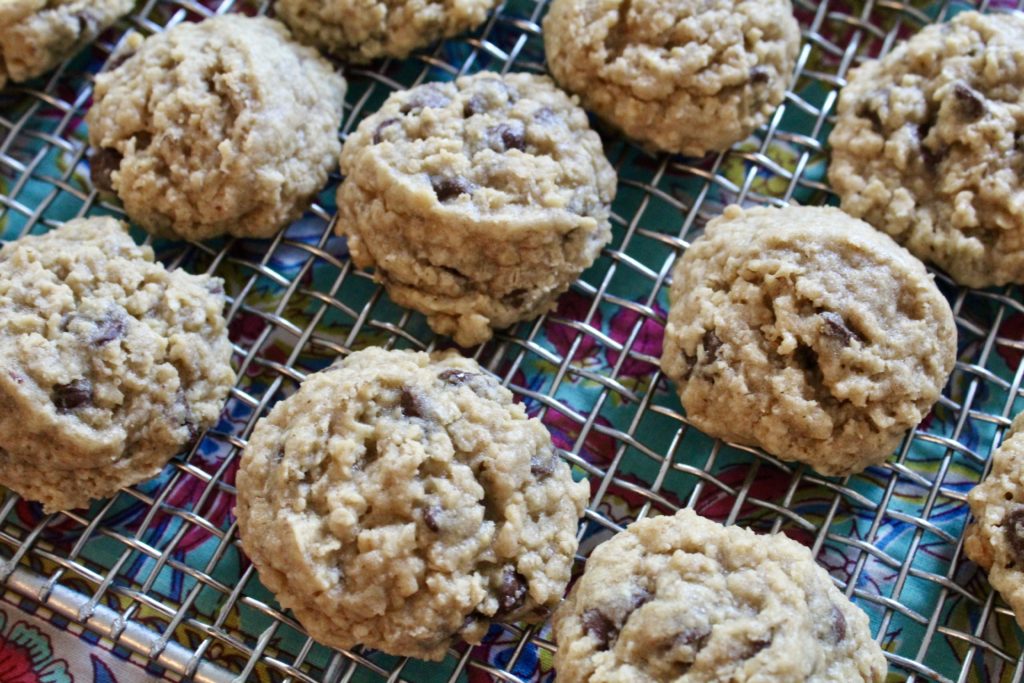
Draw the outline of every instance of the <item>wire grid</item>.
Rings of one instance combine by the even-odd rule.
[[[844,480],[829,479],[751,449],[728,447],[690,428],[656,362],[672,263],[725,203],[836,203],[824,179],[826,132],[845,73],[860,60],[887,52],[895,41],[966,6],[886,0],[846,2],[796,0],[803,33],[796,85],[760,133],[725,155],[703,160],[648,155],[603,130],[607,152],[620,174],[612,243],[551,315],[500,334],[472,353],[553,429],[564,456],[593,483],[576,570],[592,548],[632,519],[689,505],[727,522],[791,534],[809,544],[840,586],[868,613],[896,680],[1019,680],[1024,669],[1013,615],[961,554],[966,492],[980,478],[1021,393],[1024,306],[1017,288],[983,292],[960,289],[940,273],[937,281],[951,300],[960,336],[960,361],[937,409],[945,427],[926,421],[885,465]],[[54,612],[147,658],[155,672],[194,681],[245,680],[330,681],[369,680],[531,680],[546,675],[531,647],[553,651],[547,628],[494,627],[487,642],[501,644],[499,658],[484,648],[458,647],[439,665],[394,658],[367,650],[333,651],[314,643],[259,584],[254,569],[241,558],[231,508],[238,454],[257,419],[305,377],[337,356],[371,344],[429,349],[438,347],[420,315],[396,308],[367,274],[352,267],[331,223],[336,175],[301,224],[265,243],[241,240],[156,246],[167,264],[225,275],[231,284],[229,318],[239,376],[225,419],[166,469],[164,476],[85,510],[47,516],[10,493],[0,508],[0,573],[10,598]],[[28,86],[8,87],[0,113],[0,221],[8,239],[81,215],[122,212],[94,191],[87,179],[82,117],[89,103],[93,70],[131,27],[149,34],[181,21],[232,11],[267,13],[269,3],[149,1],[98,41],[91,63],[83,56]],[[350,84],[342,137],[394,90],[478,69],[544,71],[540,32],[545,0],[508,0],[476,32],[406,60],[346,71]],[[204,539],[208,552],[198,564],[182,549],[193,536]],[[116,562],[99,562],[91,549],[101,546]],[[176,577],[176,600],[168,600],[167,574]],[[616,318],[617,334],[609,334],[601,318]],[[900,529],[900,544],[887,542],[892,529]]]

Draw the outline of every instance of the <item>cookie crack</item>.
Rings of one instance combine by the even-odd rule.
[[[606,64],[616,61],[622,54],[626,47],[630,42],[627,29],[628,15],[631,9],[632,0],[621,0],[616,10],[617,18],[615,23],[610,26],[604,40],[604,46],[606,51],[605,60]]]

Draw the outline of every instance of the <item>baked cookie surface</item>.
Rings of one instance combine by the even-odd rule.
[[[0,5],[0,89],[9,80],[22,82],[43,74],[73,55],[121,17],[127,15],[135,5],[134,0],[1,0]]]
[[[746,137],[764,123],[783,98],[790,82],[800,42],[800,31],[788,0],[554,0],[543,25],[548,67],[560,85],[579,96],[585,107],[635,140],[652,148],[694,156],[725,149]]]
[[[0,482],[51,510],[84,507],[91,499],[109,496],[123,486],[150,478],[173,456],[216,421],[235,377],[230,364],[232,350],[222,312],[225,300],[220,279],[167,270],[153,259],[152,249],[135,245],[122,223],[110,218],[76,219],[42,236],[28,236],[0,248],[0,444]]]
[[[411,51],[431,44],[442,38],[454,36],[479,26],[496,4],[496,0],[325,0],[278,0],[275,6],[278,15],[292,30],[299,39],[353,63],[365,63],[381,57],[406,58]]]
[[[345,82],[317,52],[293,41],[284,25],[269,19],[227,14],[197,23],[185,23],[145,39],[135,52],[115,56],[121,63],[97,76],[94,103],[88,114],[92,177],[96,187],[116,192],[132,220],[158,235],[199,240],[226,234],[242,237],[268,237],[300,216],[327,179],[328,171],[335,165],[340,146],[337,131],[341,121]]]
[[[574,483],[568,466],[555,453],[547,429],[512,400],[512,394],[471,360],[461,357],[369,348],[307,378],[296,394],[277,405],[255,428],[239,468],[237,516],[244,548],[259,570],[261,580],[320,643],[347,648],[360,643],[396,655],[440,660],[458,638],[479,643],[492,621],[542,621],[563,596],[577,546],[576,530],[590,491],[586,482]]]
[[[695,240],[675,267],[661,367],[675,383],[688,418],[704,433],[738,443],[758,446],[783,459],[804,461],[823,474],[837,476],[856,472],[886,459],[907,430],[918,424],[938,398],[955,363],[956,331],[950,307],[921,263],[889,237],[836,209],[819,207],[756,208],[745,210],[733,205],[707,224],[705,235]]]
[[[450,83],[431,83],[393,94],[376,113],[364,120],[345,142],[340,162],[345,179],[338,191],[338,233],[345,234],[356,265],[373,268],[395,302],[424,313],[432,329],[467,347],[488,340],[496,329],[542,314],[596,258],[610,238],[610,203],[615,193],[616,175],[603,153],[600,138],[591,130],[585,113],[547,78],[535,75],[482,73]]]
[[[1000,593],[1013,610],[1018,623],[1024,626],[1024,413],[1020,413],[1014,420],[1001,445],[992,454],[992,468],[986,478],[969,492],[968,499],[974,520],[966,531],[964,549],[968,557],[987,572],[990,584]]]
[[[651,518],[637,522],[593,550],[583,575],[553,616],[553,631],[558,647],[554,660],[559,682],[635,683],[741,681],[830,683],[883,682],[887,667],[880,646],[872,639],[867,616],[841,593],[805,547],[782,535],[761,536],[739,527],[726,527],[683,509],[674,516]]]
[[[921,259],[935,263],[962,285],[978,287],[1024,281],[1024,42],[1024,15],[1018,13],[987,15],[966,11],[945,24],[928,26],[880,60],[866,63],[852,72],[840,95],[836,125],[828,140],[833,150],[828,179],[841,197],[843,209],[888,233]]]

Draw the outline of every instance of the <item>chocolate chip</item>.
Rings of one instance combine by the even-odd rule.
[[[923,123],[918,125],[917,132],[922,160],[929,167],[933,167],[939,164],[946,154],[946,149],[940,146],[936,149],[932,149],[925,141],[929,134],[933,126],[931,123]]]
[[[416,109],[433,108],[439,108],[447,106],[451,101],[449,97],[434,86],[421,86],[416,88],[401,107],[400,111],[404,114],[406,114]]]
[[[400,398],[402,414],[406,417],[415,418],[419,418],[423,416],[422,407],[420,398],[407,388],[403,388]]]
[[[499,614],[507,614],[515,610],[522,605],[527,593],[527,580],[511,566],[506,566],[501,577],[501,584],[499,590]]]
[[[706,358],[708,363],[714,362],[723,343],[717,335],[714,330],[707,330],[703,336],[702,343],[705,353]]]
[[[544,124],[549,124],[557,122],[560,119],[550,107],[544,106],[534,111],[533,118],[538,122]]]
[[[751,83],[761,85],[767,83],[770,79],[770,74],[768,69],[762,66],[754,66],[749,73],[749,78]]]
[[[440,202],[445,202],[455,198],[463,194],[472,194],[474,187],[467,179],[461,176],[450,177],[440,176],[431,176],[430,180],[432,187]]]
[[[597,641],[599,650],[607,650],[609,645],[618,636],[618,631],[612,621],[602,611],[595,609],[587,609],[582,616],[582,623],[585,633]]]
[[[443,380],[451,384],[459,385],[464,383],[471,378],[480,376],[476,373],[470,373],[463,371],[454,369],[450,369],[443,372],[438,375],[439,379]]]
[[[439,518],[442,512],[440,508],[436,506],[432,506],[423,511],[423,517],[425,525],[433,532],[436,532],[440,531]]]
[[[464,105],[463,112],[465,118],[475,115],[484,113],[488,110],[486,99],[478,94],[474,94],[470,98]]]
[[[116,307],[108,310],[102,319],[96,321],[96,329],[90,341],[93,346],[100,346],[123,337],[127,329],[127,317],[124,309],[120,307]]]
[[[489,129],[488,134],[494,142],[494,146],[497,146],[501,150],[509,150],[514,149],[522,151],[526,149],[525,136],[525,131],[521,122],[516,121],[514,122],[500,124]]]
[[[23,375],[20,374],[13,371],[8,371],[8,375],[12,381],[19,385],[23,385],[26,379]]]
[[[847,628],[847,623],[844,615],[839,608],[834,605],[832,607],[832,617],[831,634],[833,642],[838,643],[845,639]]]
[[[541,478],[549,476],[555,472],[556,461],[553,456],[538,456],[536,455],[531,457],[531,474],[536,477]]]
[[[956,110],[961,119],[969,122],[977,120],[984,115],[985,111],[984,97],[979,93],[965,83],[959,82],[954,87],[954,95],[956,99],[957,108]]]
[[[1004,530],[1005,536],[1017,564],[1018,563],[1024,562],[1024,505],[1016,508],[1006,515],[1001,526]]]
[[[399,122],[399,119],[392,117],[385,120],[378,124],[373,133],[372,138],[373,145],[380,144],[382,141],[382,134],[384,129]]]
[[[513,308],[520,308],[525,302],[526,297],[528,293],[528,289],[519,288],[513,290],[504,296],[502,297],[502,301],[509,306]]]
[[[651,600],[653,596],[646,588],[638,587],[631,595],[630,599],[631,601],[631,608],[630,613],[639,608]]]
[[[121,153],[112,148],[100,148],[93,151],[89,157],[90,177],[95,189],[105,192],[113,192],[112,179],[112,174],[119,169],[123,157]]]
[[[876,109],[873,108],[869,102],[864,102],[857,108],[856,115],[861,118],[866,118],[871,124],[874,131],[878,133],[882,133],[885,130],[879,114]]]
[[[678,647],[691,647],[696,651],[701,650],[709,639],[711,634],[710,630],[703,628],[688,628],[679,633],[674,640],[674,644]]]
[[[853,340],[863,341],[860,335],[849,327],[843,317],[836,313],[829,311],[824,311],[820,315],[823,321],[822,330],[826,336],[839,342],[844,346],[848,346]]]
[[[66,413],[91,402],[93,397],[93,387],[87,379],[77,379],[65,384],[55,385],[53,389],[52,400],[59,413]]]
[[[772,642],[771,639],[766,640],[762,639],[757,639],[748,643],[748,645],[743,657],[745,659],[752,658],[769,646]]]

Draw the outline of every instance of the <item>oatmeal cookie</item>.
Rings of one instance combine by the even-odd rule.
[[[581,98],[584,106],[631,138],[656,149],[693,156],[724,150],[746,137],[764,123],[781,102],[790,83],[800,42],[800,31],[789,0],[554,0],[542,26],[548,65],[558,83]]]
[[[365,63],[381,57],[405,58],[414,50],[475,28],[484,22],[488,12],[497,4],[497,0],[278,0],[275,6],[278,15],[304,43],[313,45],[352,63]]]
[[[599,137],[591,130],[585,113],[547,78],[535,75],[482,73],[450,83],[430,83],[392,95],[376,113],[365,119],[345,142],[340,163],[346,177],[338,192],[338,233],[345,234],[356,265],[373,268],[395,302],[424,313],[435,332],[452,336],[463,347],[485,342],[495,329],[540,315],[553,307],[556,298],[593,262],[610,238],[610,204],[615,192],[616,174],[604,155]]]
[[[456,356],[369,348],[307,378],[297,393],[279,404],[258,423],[243,455],[238,477],[237,515],[243,546],[259,571],[261,580],[320,643],[347,649],[359,643],[396,655],[440,660],[458,638],[479,643],[492,621],[542,621],[563,596],[577,546],[576,530],[590,490],[585,482],[574,483],[568,466],[555,454],[549,433],[537,419],[529,419],[510,393],[471,360]]]
[[[0,89],[7,81],[22,82],[43,74],[74,54],[97,37],[102,31],[130,12],[135,4],[134,0],[0,0]]]
[[[111,218],[76,219],[42,236],[30,236],[8,243],[0,252],[0,483],[30,499],[42,502],[48,511],[86,506],[90,499],[111,496],[118,488],[156,476],[169,459],[216,422],[234,378],[230,363],[232,350],[222,312],[226,300],[220,279],[168,270],[154,261],[152,249],[135,245],[124,225]]]
[[[804,461],[826,475],[846,475],[884,461],[908,429],[918,424],[938,398],[955,363],[956,331],[950,307],[921,263],[884,234],[832,207],[742,208],[733,206],[708,224],[705,235],[695,240],[675,268],[662,362],[666,374],[675,382],[688,418],[701,430],[728,441],[757,446],[783,459]]]
[[[633,683],[751,681],[766,683],[824,683],[883,682],[888,667],[879,645],[872,639],[867,616],[841,593],[805,547],[782,535],[761,536],[737,527],[725,527],[684,509],[674,516],[648,519],[635,523],[594,550],[583,574],[552,619],[558,648],[554,661],[560,683]]]
[[[842,200],[843,209],[891,235],[919,258],[935,263],[960,284],[975,287],[1024,282],[1024,13],[991,15],[964,12],[947,23],[929,26],[878,61],[868,62],[852,72],[839,97],[837,122],[829,140],[833,152],[828,178]]]
[[[282,23],[267,19],[228,14],[196,23],[184,23],[145,39],[134,53],[115,55],[120,63],[97,76],[94,103],[87,116],[90,143],[95,149],[90,161],[94,185],[117,193],[131,219],[156,235],[199,240],[226,234],[242,237],[269,237],[300,216],[324,184],[341,148],[337,132],[341,121],[345,82],[316,51],[293,41]]]

